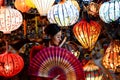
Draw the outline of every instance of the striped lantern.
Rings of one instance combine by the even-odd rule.
[[[30,9],[30,7],[26,5],[25,0],[15,0],[15,4],[14,2],[16,8],[22,12],[28,12]]]
[[[103,75],[103,73],[100,67],[95,64],[91,59],[84,67],[83,65],[83,69],[85,74],[85,80],[104,80]]]
[[[89,50],[90,52],[94,47],[96,42],[101,31],[101,27],[97,22],[90,20],[92,21],[88,22],[84,19],[81,20],[81,21],[76,24],[73,28],[73,32],[78,41],[80,42],[83,47],[84,48]]]
[[[79,16],[79,12],[77,8],[78,7],[73,6],[75,5],[70,2],[72,1],[67,1],[63,3],[59,3],[53,6],[52,7],[48,12],[48,13],[47,17],[50,23],[56,23],[60,26],[62,27],[65,26],[70,26],[74,24],[78,21]]]
[[[23,19],[22,15],[18,10],[8,7],[1,7],[0,10],[0,23],[1,27],[0,25],[0,31],[1,31],[5,34],[10,34],[11,32],[12,31],[13,31],[19,28],[22,23]]]
[[[48,12],[48,11],[52,6],[54,4],[55,0],[32,0],[33,5],[34,4],[38,11],[41,17],[42,16],[46,16]]]
[[[99,15],[101,19],[102,20],[106,23],[108,23],[112,22],[116,20],[120,17],[120,1],[118,0],[110,0],[112,1],[105,2],[101,5],[99,11]]]
[[[115,40],[111,41],[111,42],[105,52],[105,54],[102,60],[103,67],[104,65],[105,67],[106,68],[113,71],[113,72],[117,71],[117,67],[120,67],[120,40]]]

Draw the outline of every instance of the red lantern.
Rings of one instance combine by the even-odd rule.
[[[0,55],[0,65],[1,63],[0,68],[0,76],[7,77],[11,77],[19,73],[22,69],[24,65],[24,60],[23,62],[22,56],[21,58],[18,54],[14,54],[10,52],[4,52],[4,53]]]
[[[15,7],[22,12],[26,12],[30,10],[30,7],[26,5],[25,0],[16,0],[15,3]]]
[[[0,0],[0,6],[3,5],[3,0]]]
[[[81,21],[74,26],[73,31],[74,34],[77,39],[86,50],[87,48],[90,52],[94,47],[94,46],[97,40],[101,30],[101,26],[96,22],[91,20],[92,21],[88,22],[84,19],[81,20]]]

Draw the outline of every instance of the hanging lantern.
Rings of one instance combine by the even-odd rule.
[[[32,4],[33,2],[35,6],[36,7],[41,17],[42,16],[46,16],[48,12],[48,11],[54,3],[56,1],[54,0],[32,0]]]
[[[22,23],[23,20],[22,15],[18,10],[8,7],[1,7],[0,10],[0,23],[1,27],[0,25],[0,31],[1,31],[5,34],[10,34],[11,32],[12,31],[13,31],[19,28]]]
[[[73,27],[73,32],[78,41],[80,42],[83,47],[84,48],[89,50],[90,52],[94,47],[96,42],[101,31],[101,27],[97,22],[90,20],[92,21],[88,22],[87,21],[83,19]]]
[[[111,41],[111,42],[105,52],[105,54],[102,60],[102,63],[105,67],[106,68],[113,71],[114,73],[117,69],[117,67],[120,67],[120,40],[115,40]]]
[[[33,2],[31,1],[33,0],[25,0],[25,4],[30,7],[32,8],[36,8]]]
[[[100,18],[106,23],[108,23],[112,22],[116,20],[120,17],[120,1],[118,0],[110,0],[112,1],[105,2],[100,6],[99,13]]]
[[[26,5],[25,0],[15,0],[15,7],[22,12],[28,12],[30,9],[30,7]]]
[[[0,6],[3,5],[3,0],[0,0]]]
[[[97,16],[99,11],[99,4],[98,4],[94,2],[90,2],[90,4],[88,4],[87,8],[88,14],[90,14],[94,16]]]
[[[48,13],[47,17],[50,23],[57,23],[58,25],[63,27],[64,26],[70,26],[74,24],[78,21],[79,16],[79,12],[78,9],[74,6],[75,5],[70,2],[72,1],[67,1],[63,3],[59,3],[53,6],[48,12]]]
[[[22,69],[24,65],[24,60],[23,62],[22,56],[21,58],[18,54],[14,54],[10,52],[4,52],[4,53],[0,55],[0,64],[3,64],[1,65],[0,66],[0,76],[7,77],[11,77],[19,73]]]
[[[95,64],[91,59],[83,68],[85,74],[85,78],[87,78],[84,80],[104,80],[103,77],[104,79],[103,74],[103,73],[100,67]]]

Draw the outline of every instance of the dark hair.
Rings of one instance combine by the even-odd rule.
[[[44,29],[46,30],[44,30],[47,35],[49,35],[53,36],[58,33],[61,29],[60,28],[57,24],[50,24]]]

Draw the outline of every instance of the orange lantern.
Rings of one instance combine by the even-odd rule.
[[[3,0],[0,0],[0,6],[3,5]]]
[[[17,54],[14,54],[10,52],[5,51],[7,52],[4,52],[4,53],[0,55],[0,65],[1,63],[0,68],[0,76],[7,77],[11,77],[19,73],[22,69],[24,65],[24,61],[23,61],[22,57]]]
[[[30,7],[25,4],[25,0],[15,0],[15,7],[22,12],[26,12],[30,10]]]
[[[90,20],[92,21],[88,22],[84,19],[83,19],[73,27],[73,32],[78,41],[80,42],[83,47],[84,48],[89,50],[90,51],[93,49],[96,42],[101,31],[101,27],[97,22]]]
[[[22,23],[23,20],[22,15],[18,10],[8,7],[1,7],[0,10],[0,31],[1,31],[5,34],[10,34],[11,32],[12,31],[13,31],[19,28]]]
[[[105,67],[106,68],[113,71],[113,72],[117,71],[117,67],[120,67],[120,40],[115,40],[111,41],[111,42],[105,52],[105,54],[102,60],[103,67],[104,65]]]
[[[83,68],[84,69],[85,77],[86,79],[84,80],[104,80],[103,77],[104,79],[103,74],[103,73],[100,67],[96,65],[93,61],[94,60],[90,60]]]

